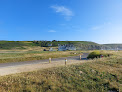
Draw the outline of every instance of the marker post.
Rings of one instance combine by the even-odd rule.
[[[67,59],[65,59],[65,65],[67,65]]]
[[[80,54],[80,61],[82,57],[81,56]]]
[[[51,58],[49,58],[49,63],[51,63]]]

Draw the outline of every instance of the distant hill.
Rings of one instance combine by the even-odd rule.
[[[93,42],[87,41],[58,41],[54,40],[52,41],[0,41],[0,49],[11,49],[15,48],[20,49],[24,49],[24,46],[30,46],[28,47],[33,46],[48,47],[49,47],[49,44],[52,44],[51,48],[52,47],[57,47],[59,43],[61,45],[68,44],[73,44],[77,49],[78,50],[97,50],[95,49],[99,50],[104,47],[104,48],[108,49],[110,47],[107,45],[101,45]]]
[[[104,44],[102,45],[107,46],[111,48],[111,49],[115,49],[115,51],[118,47],[118,50],[122,50],[122,44]]]

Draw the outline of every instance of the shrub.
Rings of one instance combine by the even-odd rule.
[[[94,51],[90,53],[87,58],[90,59],[91,57],[91,59],[95,58],[100,57],[101,53],[100,55],[100,51]]]
[[[100,58],[102,54],[103,57],[108,57],[112,55],[113,54],[110,54],[98,51],[94,51],[90,53],[87,58],[89,59]]]

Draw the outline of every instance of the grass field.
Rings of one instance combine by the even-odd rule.
[[[45,49],[43,48],[49,49],[45,47],[44,48],[42,47],[36,48],[32,47],[34,48],[30,48],[23,50],[0,50],[0,63],[15,62],[27,61],[38,60],[47,59],[52,58],[65,57],[69,56],[73,56],[83,53],[80,51],[43,51],[40,49]],[[77,54],[74,54],[75,53]]]
[[[0,88],[1,92],[8,92],[6,91],[13,92],[58,92],[101,92],[121,92],[122,90],[122,51],[118,51],[120,52],[113,52],[114,54],[113,56],[105,58],[90,60],[89,61],[85,63],[81,63],[65,66],[61,67],[57,67],[31,72],[24,73],[0,77]]]
[[[52,58],[65,57],[70,56],[74,56],[79,54],[82,52],[77,51],[79,52],[75,51],[71,51],[61,52],[63,51],[58,52],[58,51],[53,52],[45,51],[47,52],[41,51],[30,51],[28,52],[16,52],[4,53],[0,53],[0,63],[15,62],[30,61],[35,60],[39,60]],[[74,54],[75,53],[77,54]]]

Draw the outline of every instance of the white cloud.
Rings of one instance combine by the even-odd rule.
[[[47,32],[52,32],[53,33],[57,31],[53,30],[50,30]]]
[[[67,20],[69,20],[73,17],[71,16],[74,16],[73,12],[69,9],[63,6],[51,6],[51,9],[52,7],[55,11],[55,12],[59,13],[64,16]]]

